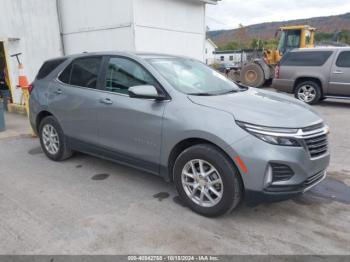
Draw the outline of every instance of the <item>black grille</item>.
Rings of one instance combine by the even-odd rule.
[[[283,164],[271,163],[272,173],[272,182],[289,180],[294,174],[293,170],[288,166]]]
[[[328,149],[328,142],[327,135],[325,134],[323,135],[322,135],[306,139],[305,138],[305,142],[306,144],[311,157],[314,158],[321,156],[327,153]]]

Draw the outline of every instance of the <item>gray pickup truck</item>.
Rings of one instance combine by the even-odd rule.
[[[280,62],[275,71],[275,76],[272,86],[277,90],[294,94],[296,98],[310,104],[315,104],[321,100],[328,98],[333,98],[350,99],[350,47],[329,47],[325,48],[296,49],[286,54]]]

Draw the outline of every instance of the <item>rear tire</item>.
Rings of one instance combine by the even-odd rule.
[[[62,161],[72,156],[72,152],[68,146],[66,137],[65,137],[62,129],[56,119],[52,116],[48,116],[43,119],[40,123],[39,128],[39,133],[40,141],[42,149],[46,156],[52,160],[57,161]]]
[[[264,84],[265,80],[263,69],[262,70],[261,66],[255,63],[250,63],[242,68],[241,75],[241,82],[245,85],[253,87],[260,87]]]
[[[219,150],[216,147],[209,144],[200,144],[191,147],[183,151],[176,160],[173,171],[175,184],[178,192],[181,198],[188,207],[195,212],[201,215],[209,217],[216,217],[232,211],[241,201],[243,193],[243,185],[238,171],[231,161]]]
[[[305,81],[301,83],[296,87],[294,94],[296,98],[310,105],[318,103],[322,97],[321,88],[318,83],[317,83],[313,81]]]

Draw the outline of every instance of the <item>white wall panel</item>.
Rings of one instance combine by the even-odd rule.
[[[200,1],[170,0],[134,0],[135,32],[135,37],[136,49],[140,51],[160,52],[188,56],[204,61],[205,23],[205,5]]]
[[[136,47],[138,51],[147,52],[165,53],[177,55],[181,55],[191,57],[199,60],[203,60],[203,35],[164,30],[150,28],[136,27],[135,31],[136,41]]]
[[[203,3],[196,1],[172,0],[134,0],[135,24],[139,26],[161,28],[165,28],[171,30],[188,32],[202,34],[205,28],[204,7]]]
[[[66,54],[71,54],[84,52],[118,50],[134,50],[134,46],[132,26],[133,22],[133,9],[132,0],[73,0],[60,0],[60,9],[62,25],[62,29],[65,51]]]
[[[121,28],[108,30],[103,30],[91,32],[84,32],[77,34],[70,34],[64,36],[64,42],[66,54],[74,54],[83,52],[114,51],[135,51],[134,47],[133,34],[130,26],[125,28]]]
[[[132,9],[132,0],[59,0],[60,4],[61,16],[63,22],[62,27],[64,34],[76,32],[81,32],[105,29],[119,27],[118,26],[132,23],[133,12]]]

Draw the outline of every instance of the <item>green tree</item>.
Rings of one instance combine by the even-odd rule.
[[[278,45],[278,39],[272,38],[273,39],[265,40],[263,44],[263,48],[268,49],[277,49]]]
[[[350,32],[348,31],[342,30],[344,31],[341,31],[338,37],[338,41],[343,43],[350,44]]]
[[[235,50],[240,49],[240,47],[239,43],[238,43],[234,41],[230,41],[232,42],[228,42],[227,44],[219,46],[219,48],[217,48],[221,51],[226,50]]]
[[[321,32],[316,32],[315,37],[316,44],[317,43],[321,42],[325,42],[334,41],[339,42],[347,44],[350,44],[350,31],[346,30],[341,30],[343,31],[331,33]]]
[[[259,39],[253,38],[251,41],[251,42],[249,46],[251,48],[255,49],[259,49],[263,48],[264,43],[265,42]]]

